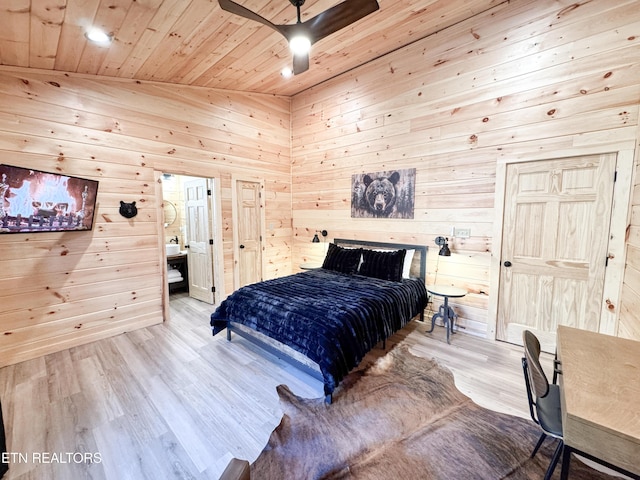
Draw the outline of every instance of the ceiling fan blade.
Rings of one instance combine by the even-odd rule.
[[[346,27],[372,13],[380,9],[377,0],[346,0],[341,3],[332,7],[303,23],[312,36],[312,44],[320,40],[325,37],[330,35],[339,30]]]
[[[309,53],[301,55],[293,55],[293,72],[295,76],[309,69]]]
[[[218,0],[220,7],[224,10],[228,12],[263,24],[275,30],[281,34],[286,37],[285,33],[281,29],[279,25],[274,24],[268,20],[243,6],[236,3],[231,0]]]

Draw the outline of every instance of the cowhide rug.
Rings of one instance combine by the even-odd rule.
[[[367,370],[353,373],[344,380],[331,405],[326,405],[322,399],[303,399],[296,396],[285,386],[279,386],[278,390],[284,414],[280,424],[272,433],[267,445],[251,467],[251,480],[353,479],[388,480],[441,479],[445,480],[480,479],[543,479],[556,443],[548,440],[533,460],[529,457],[540,433],[538,427],[530,420],[495,412],[479,406],[456,389],[451,372],[434,361],[413,356],[407,346],[399,346],[380,359]],[[575,459],[571,465],[571,480],[612,479]],[[559,478],[560,470],[558,465],[553,478]]]

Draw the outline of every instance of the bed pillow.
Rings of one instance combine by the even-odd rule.
[[[343,273],[352,274],[357,273],[360,262],[362,249],[358,248],[353,249],[353,248],[346,249],[332,243],[330,243],[328,249],[322,268]]]
[[[415,249],[407,249],[406,252],[404,260],[402,278],[409,279],[410,277],[410,271],[413,259],[415,253]]]
[[[398,282],[402,280],[404,261],[406,253],[405,249],[385,252],[381,251],[368,250],[364,249],[362,252],[363,261],[359,271],[361,275]]]

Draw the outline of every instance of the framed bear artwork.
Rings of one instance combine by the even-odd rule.
[[[352,175],[352,189],[351,218],[391,218],[414,219],[415,180],[416,168],[408,169],[359,174]]]

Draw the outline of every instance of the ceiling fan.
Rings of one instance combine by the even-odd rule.
[[[306,0],[288,0],[297,10],[297,24],[276,25],[263,17],[231,0],[218,0],[220,7],[226,11],[266,25],[283,35],[288,41],[293,52],[293,74],[299,74],[309,69],[309,48],[316,42],[355,22],[379,9],[378,0],[346,0],[302,23],[300,8]]]

